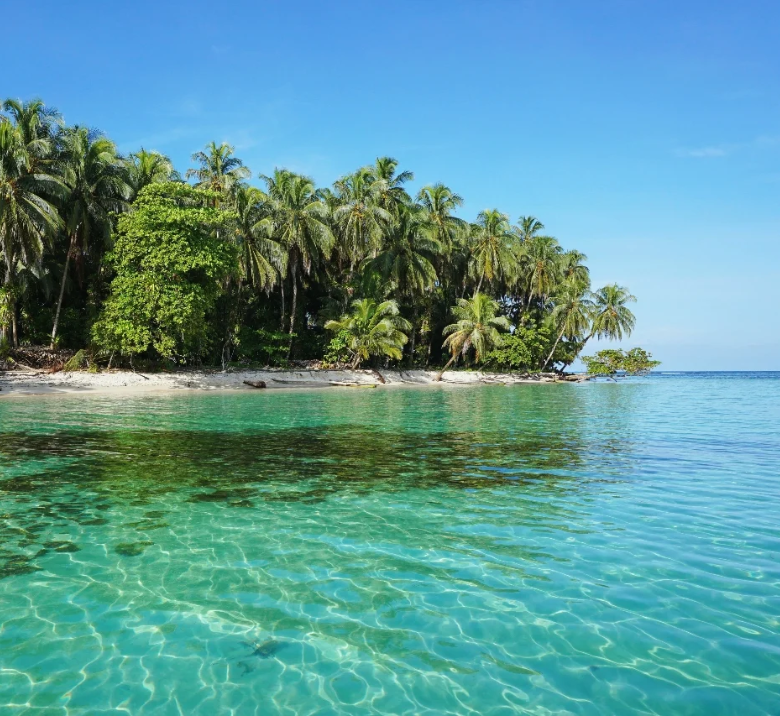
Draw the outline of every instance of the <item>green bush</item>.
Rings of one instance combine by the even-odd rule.
[[[73,372],[81,370],[90,366],[90,357],[87,351],[83,349],[81,349],[64,364],[63,369],[64,372]]]
[[[237,353],[239,358],[261,363],[265,365],[280,366],[286,365],[290,339],[290,334],[285,332],[273,331],[261,329],[253,329],[243,326],[236,337]]]

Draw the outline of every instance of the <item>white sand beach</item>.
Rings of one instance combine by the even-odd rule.
[[[324,388],[343,389],[367,387],[387,387],[420,385],[443,386],[483,384],[551,383],[560,382],[552,374],[530,377],[524,374],[512,374],[457,370],[445,372],[441,382],[436,382],[437,370],[415,370],[409,371],[383,370],[384,385],[376,373],[370,370],[317,370],[313,369],[291,370],[186,370],[174,372],[135,372],[123,370],[102,371],[98,373],[82,372],[47,372],[24,369],[0,371],[0,400],[4,397],[65,393],[114,393],[131,394],[160,392],[174,390],[257,390],[244,382],[264,382],[267,389],[291,389]]]

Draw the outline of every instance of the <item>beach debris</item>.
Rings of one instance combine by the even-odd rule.
[[[242,383],[253,388],[258,389],[263,389],[267,387],[265,381],[250,381],[246,380]]]

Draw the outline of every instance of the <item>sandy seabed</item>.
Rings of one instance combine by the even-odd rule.
[[[380,371],[385,383],[381,382],[377,374],[370,370],[274,370],[191,371],[148,373],[115,370],[96,373],[63,371],[51,373],[16,370],[0,371],[0,397],[65,393],[119,393],[128,395],[178,390],[257,390],[245,383],[263,381],[268,389],[387,387],[406,385],[426,385],[443,386],[481,384],[551,383],[556,381],[551,377],[529,378],[525,376],[477,371],[451,371],[445,373],[441,382],[435,382],[437,371],[415,370],[409,371],[387,370]]]

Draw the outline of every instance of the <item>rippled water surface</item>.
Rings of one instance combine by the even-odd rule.
[[[138,398],[64,396],[0,399],[0,714],[460,714],[780,714],[780,374],[662,376],[619,383],[293,392],[192,393]]]

